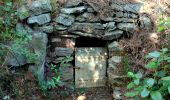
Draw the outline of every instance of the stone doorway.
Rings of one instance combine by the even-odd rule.
[[[106,82],[107,80],[106,76],[107,62],[108,55],[107,54],[107,48],[106,46],[107,42],[100,39],[94,38],[81,37],[76,39],[75,57],[75,86],[76,88],[91,87],[102,87],[106,86]]]

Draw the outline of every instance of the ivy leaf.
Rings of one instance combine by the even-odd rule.
[[[154,100],[162,100],[163,99],[161,93],[158,91],[155,91],[151,92],[151,98]]]
[[[152,87],[154,84],[155,80],[152,78],[150,78],[146,80],[146,84],[150,87]]]
[[[170,81],[170,76],[165,77],[161,78],[161,80],[166,81]]]
[[[132,82],[127,85],[127,89],[130,89],[134,87],[136,85]]]
[[[142,73],[141,72],[137,72],[139,73],[135,74],[135,78],[139,79],[142,78]]]
[[[154,74],[154,76],[159,77],[164,77],[165,76],[167,72],[162,70],[157,72]]]
[[[160,56],[160,52],[156,51],[152,51],[154,52],[150,52],[146,57],[147,58],[159,58]]]
[[[148,63],[145,67],[149,69],[157,69],[159,67],[159,63],[156,61],[152,61]]]
[[[133,72],[128,72],[128,76],[130,77],[134,77],[135,76]]]
[[[158,26],[158,32],[161,32],[165,31],[166,28],[164,26],[160,26],[159,28]]]
[[[168,86],[168,91],[170,95],[170,86]]]
[[[134,82],[135,85],[139,85],[140,81],[140,79],[135,79]]]
[[[139,94],[136,92],[128,92],[124,95],[128,97],[133,97]]]
[[[144,88],[141,93],[141,97],[145,98],[145,97],[149,96],[150,91],[146,88]]]

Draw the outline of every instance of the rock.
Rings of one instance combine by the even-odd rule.
[[[114,21],[114,18],[112,17],[102,17],[101,20],[104,21],[108,22],[113,21]]]
[[[32,4],[29,8],[31,16],[32,15],[39,15],[45,13],[53,11],[52,10],[51,3],[50,5],[50,0],[35,0],[37,1],[32,1]]]
[[[64,82],[69,82],[67,83],[72,82],[74,81],[74,77],[73,68],[65,67],[63,67],[59,68],[63,71],[63,75],[61,76],[61,80]]]
[[[29,17],[27,22],[29,23],[27,24],[35,24],[42,25],[47,23],[51,21],[51,19],[50,14],[43,14],[41,15]]]
[[[87,7],[87,12],[92,13],[94,13],[95,12],[93,8],[89,7],[88,9]]]
[[[84,12],[87,8],[84,6],[79,6],[81,7],[68,8],[62,8],[60,11],[61,13],[68,14],[80,13]]]
[[[68,27],[61,25],[57,24],[56,26],[55,24],[55,30],[60,31],[68,30],[67,29]]]
[[[76,21],[81,22],[86,22],[84,21],[89,22],[99,22],[100,20],[100,18],[92,13],[83,13],[83,14],[77,17],[76,20]]]
[[[111,56],[113,57],[109,58],[108,63],[108,67],[114,69],[115,69],[119,66],[117,66],[120,62],[121,64],[122,58],[121,56]]]
[[[24,55],[16,53],[12,53],[14,54],[9,54],[7,58],[7,61],[5,62],[6,64],[7,65],[15,67],[22,66],[26,64],[27,64],[27,59]]]
[[[120,29],[128,32],[132,32],[138,27],[134,24],[136,23],[120,23],[116,26]]]
[[[24,25],[21,23],[17,23],[16,26],[16,31],[19,33],[23,34],[27,34],[27,30],[26,30]]]
[[[116,99],[121,100],[122,99],[121,95],[122,95],[120,91],[116,90],[114,90],[113,93],[113,98]]]
[[[56,47],[55,50],[55,55],[58,56],[69,56],[73,54],[73,49],[69,48]]]
[[[124,8],[125,10],[130,12],[137,13],[139,12],[142,6],[142,4],[141,3],[138,3],[134,4],[125,4]]]
[[[116,17],[121,18],[133,18],[137,19],[139,17],[135,14],[129,13],[118,12],[114,13],[116,14]]]
[[[47,33],[52,33],[54,31],[54,27],[51,25],[45,25],[41,27],[34,27],[35,30]]]
[[[114,10],[127,12],[138,13],[139,13],[142,6],[142,4],[141,3],[131,4],[118,4],[112,3],[114,4],[111,4],[112,9]]]
[[[144,16],[140,16],[139,20],[140,22],[140,26],[138,26],[142,29],[146,29],[147,30],[152,29],[152,22],[150,18],[146,16],[142,15]]]
[[[137,19],[127,18],[113,18],[113,21],[118,22],[122,22],[127,23],[125,22],[132,23],[137,23]]]
[[[108,44],[109,57],[117,55],[121,55],[121,54],[123,50],[123,49],[119,43],[115,41],[113,42]]]
[[[17,11],[19,14],[20,21],[21,20],[23,20],[30,16],[29,11],[26,6],[24,6],[24,5],[20,7]]]
[[[67,8],[74,7],[78,6],[83,3],[83,1],[81,0],[68,0],[64,7],[69,7]]]
[[[83,95],[79,96],[78,97],[76,100],[87,100],[87,97]]]
[[[75,23],[67,30],[71,33],[74,34],[78,34],[82,36],[97,36],[95,37],[101,36],[104,32],[104,28],[102,24],[98,23]]]
[[[75,18],[74,17],[70,15],[69,17],[69,15],[61,14],[56,18],[56,20],[55,21],[60,24],[64,25],[65,26],[69,26],[73,24],[75,20]]]
[[[105,32],[105,35],[103,37],[104,40],[111,40],[116,39],[120,37],[121,37],[121,36],[123,33],[123,31],[119,30],[114,30],[116,31]]]
[[[48,41],[47,34],[40,32],[34,32],[32,37],[33,37],[30,43],[31,47],[33,50],[36,56],[36,60],[34,61],[35,65],[30,67],[30,70],[36,74],[37,78],[42,81],[44,78],[44,65],[46,56],[47,52],[46,54],[47,45]]]
[[[106,27],[107,32],[114,31],[116,28],[115,22],[111,22],[104,24],[104,27]]]

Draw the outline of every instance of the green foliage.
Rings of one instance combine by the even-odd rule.
[[[158,27],[158,32],[162,32],[168,29],[169,27],[170,29],[170,18],[164,19],[163,18],[161,19],[160,20]]]
[[[2,59],[4,57],[8,54],[23,55],[29,60],[27,61],[31,63],[35,60],[36,56],[31,52],[33,51],[29,50],[27,46],[28,46],[29,41],[31,41],[32,37],[27,33],[21,32],[17,32],[15,28],[18,21],[18,17],[19,13],[15,10],[14,6],[14,2],[13,4],[12,0],[6,0],[5,2],[4,0],[4,5],[0,5],[0,31],[1,29],[0,34],[0,55],[2,58],[0,58],[0,64],[2,64],[5,59]]]
[[[66,56],[63,60],[59,61],[60,65],[59,67],[55,66],[57,65],[51,64],[50,68],[54,74],[54,75],[49,81],[48,79],[46,83],[45,81],[40,82],[40,86],[43,91],[47,91],[49,89],[58,88],[56,87],[64,86],[64,82],[62,82],[61,77],[63,74],[63,72],[64,68],[68,67],[68,63],[73,60],[73,57],[69,56]]]
[[[146,56],[146,59],[150,61],[146,64],[145,68],[151,72],[149,74],[145,74],[141,72],[136,73],[136,74],[132,72],[128,72],[128,76],[133,79],[132,80],[127,86],[127,89],[131,90],[125,94],[125,96],[130,97],[137,97],[150,99],[157,100],[163,100],[169,93],[170,95],[170,75],[169,71],[170,67],[170,59],[169,50],[166,48],[161,49],[163,50],[158,51],[154,51],[150,53]]]

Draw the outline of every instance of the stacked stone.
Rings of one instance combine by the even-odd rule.
[[[74,78],[73,63],[72,64],[73,59],[70,60],[72,61],[66,62],[65,61],[66,61],[71,58],[75,58],[73,57],[74,55],[74,48],[75,44],[74,39],[70,38],[58,37],[53,37],[51,41],[51,45],[54,46],[51,48],[55,48],[51,51],[53,52],[52,55],[53,56],[52,59],[53,57],[52,63],[53,63],[59,66],[59,67],[63,74],[61,77],[62,82],[64,82],[66,86],[73,85]],[[64,60],[64,63],[64,64],[60,62],[63,62]]]
[[[37,59],[33,62],[30,62],[35,64],[36,65],[30,66],[30,69],[35,72],[38,76],[38,79],[43,80],[44,78],[44,67],[46,55],[47,54],[46,52],[48,40],[47,34],[53,32],[53,26],[50,25],[51,18],[50,13],[52,9],[50,3],[50,1],[46,0],[37,0],[35,1],[31,1],[33,2],[29,5],[26,4],[21,6],[18,10],[19,14],[20,21],[24,22],[27,21],[27,24],[19,23],[18,23],[16,27],[16,31],[23,34],[28,34],[31,38],[31,39],[28,44],[28,45],[25,46],[25,48],[30,49],[35,54]],[[31,63],[22,55],[17,55],[14,57],[9,57],[8,64],[8,65],[13,66],[20,66],[25,65]],[[17,56],[17,60],[16,58]]]
[[[147,28],[151,26],[151,21],[146,17],[144,18],[139,16],[139,15],[141,4],[112,4],[111,7],[113,12],[112,12],[111,16],[103,18],[100,18],[95,10],[90,6],[81,0],[69,0],[65,6],[63,7],[65,8],[60,9],[60,15],[56,17],[55,22],[57,23],[55,27],[55,31],[61,36],[65,35],[84,36],[100,38],[104,40],[112,40],[120,38],[123,34],[129,33],[133,33],[135,30]]]

